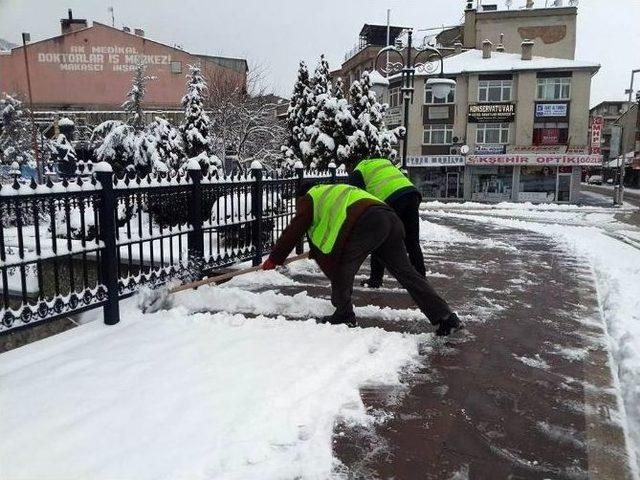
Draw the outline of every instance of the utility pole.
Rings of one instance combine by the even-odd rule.
[[[386,41],[386,46],[390,46],[390,9],[387,9],[387,20]],[[386,72],[390,71],[389,70],[389,52],[387,52],[386,59]],[[384,76],[388,77],[388,73]]]
[[[32,141],[36,164],[37,177],[39,182],[42,182],[43,176],[42,168],[37,139],[37,133],[38,133],[33,113],[33,101],[29,67],[27,51],[27,44],[30,40],[30,34],[25,32],[22,33],[24,59],[28,92],[30,118],[32,130]]]

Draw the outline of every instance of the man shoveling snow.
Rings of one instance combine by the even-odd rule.
[[[297,201],[297,213],[274,247],[269,257],[263,264],[263,269],[268,270],[282,264],[298,242],[307,233],[310,246],[310,257],[316,261],[323,272],[331,280],[332,290],[331,302],[337,311],[321,320],[326,323],[355,325],[355,316],[351,297],[355,275],[366,258],[373,252],[408,292],[421,310],[433,325],[437,326],[437,335],[444,336],[461,327],[457,314],[452,311],[447,303],[415,269],[410,263],[404,241],[405,232],[402,223],[392,209],[372,195],[355,187],[346,185],[322,185],[314,186],[310,182],[303,184],[302,194]]]

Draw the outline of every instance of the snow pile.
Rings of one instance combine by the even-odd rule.
[[[424,242],[465,243],[472,242],[471,237],[453,228],[427,221],[428,220],[421,220],[420,225],[420,240]]]
[[[282,315],[288,318],[300,319],[319,318],[333,313],[335,309],[329,300],[312,297],[304,290],[293,296],[280,294],[273,291],[251,292],[232,286],[228,286],[224,288],[206,286],[196,290],[184,291],[174,298],[175,305],[186,307],[190,312],[213,311],[230,311],[247,314],[258,315]],[[361,307],[353,307],[356,316],[392,321],[402,320],[411,321],[427,321],[426,317],[417,309],[396,310],[392,308],[369,305]]]
[[[253,478],[328,478],[337,462],[332,455],[333,426],[338,419],[357,424],[368,424],[374,420],[367,413],[358,392],[361,387],[373,384],[399,385],[399,371],[414,364],[422,338],[374,329],[352,329],[266,318],[251,319],[226,313],[189,315],[181,308],[146,316],[129,311],[120,325],[108,327],[97,321],[0,355],[0,380],[3,392],[0,402],[0,462],[4,478],[89,478],[94,479],[223,478],[227,480]]]

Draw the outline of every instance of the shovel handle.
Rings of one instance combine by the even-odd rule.
[[[257,265],[241,270],[229,272],[190,283],[185,284],[172,288],[169,292],[171,294],[190,289],[194,289],[201,286],[217,283],[248,273],[260,270],[262,265]],[[284,265],[306,258],[308,258],[308,253],[302,254],[286,259],[283,264]]]

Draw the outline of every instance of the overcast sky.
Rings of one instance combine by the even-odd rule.
[[[188,52],[247,58],[250,64],[262,64],[275,93],[288,97],[294,80],[298,61],[305,58],[313,69],[321,52],[326,54],[332,68],[339,68],[345,52],[355,44],[359,30],[364,23],[386,23],[386,8],[392,9],[392,24],[413,27],[419,29],[461,23],[465,0],[335,0],[246,0],[242,2],[209,0],[0,0],[0,37],[18,44],[21,31],[29,31],[33,41],[59,34],[59,19],[66,16],[67,8],[73,8],[75,18],[84,18],[110,24],[112,20],[107,6],[114,6],[116,27],[144,28],[147,37],[168,44],[180,44]],[[597,61],[603,67],[593,79],[592,105],[604,99],[622,99],[629,82],[631,69],[640,67],[640,0],[580,0],[578,14],[577,59]],[[484,0],[484,4],[493,3],[503,4],[504,0]],[[525,0],[513,0],[514,7],[523,4]],[[536,6],[543,5],[546,0],[536,0]],[[640,89],[640,77],[636,81]]]

